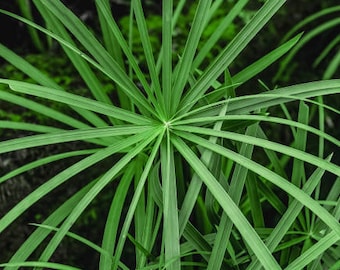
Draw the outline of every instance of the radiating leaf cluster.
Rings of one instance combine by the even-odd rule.
[[[126,40],[112,14],[109,0],[95,0],[101,31],[99,38],[59,0],[32,0],[44,20],[45,28],[9,12],[1,11],[44,33],[58,42],[78,72],[89,92],[86,98],[58,85],[46,75],[1,44],[0,55],[34,80],[36,84],[2,78],[0,100],[27,108],[65,125],[69,129],[22,122],[0,121],[1,129],[27,130],[39,134],[0,141],[0,154],[46,145],[80,141],[91,143],[94,147],[52,155],[25,165],[0,177],[0,183],[39,166],[53,166],[54,162],[67,162],[67,157],[82,157],[31,192],[0,219],[0,234],[4,231],[31,207],[58,187],[72,185],[71,178],[113,156],[115,161],[108,170],[98,170],[96,177],[87,180],[86,185],[57,207],[35,230],[12,256],[8,263],[2,262],[1,267],[12,269],[23,267],[44,267],[54,269],[76,269],[63,262],[55,263],[49,262],[59,245],[68,237],[90,247],[100,254],[98,269],[267,269],[301,269],[307,266],[311,269],[336,268],[338,264],[340,231],[339,218],[340,166],[332,162],[332,154],[320,146],[317,152],[308,147],[310,141],[317,140],[339,150],[340,140],[311,125],[313,118],[310,108],[317,108],[339,114],[339,110],[312,99],[326,95],[335,95],[340,93],[340,79],[326,80],[282,87],[256,94],[257,85],[241,96],[236,93],[249,81],[295,46],[302,35],[294,37],[235,74],[231,74],[230,67],[286,1],[282,0],[266,1],[253,17],[208,66],[202,64],[225,30],[238,16],[250,1],[240,0],[226,14],[213,35],[199,51],[198,46],[204,29],[210,24],[214,11],[223,7],[223,1],[199,0],[183,49],[175,51],[174,33],[177,21],[184,13],[185,1],[162,0],[162,48],[152,48],[142,0],[131,0],[131,25],[136,24],[147,63],[139,63],[131,47],[133,36]],[[115,188],[104,221],[104,230],[98,233],[102,240],[99,246],[72,232],[72,227],[91,204],[102,196],[113,183]],[[68,105],[71,111],[64,113],[39,103],[31,97],[37,97]],[[107,93],[96,72],[101,72],[111,80],[115,92]],[[279,141],[275,130],[288,132],[292,138],[287,145]],[[297,117],[290,115],[285,103],[298,103]],[[284,116],[270,115],[272,107],[281,107]],[[127,240],[134,246],[134,254],[128,254]],[[324,197],[319,193],[326,183],[329,192]]]

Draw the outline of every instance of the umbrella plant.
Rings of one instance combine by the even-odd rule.
[[[264,84],[246,83],[294,47],[302,35],[297,35],[237,72],[231,71],[232,66],[286,1],[282,0],[265,1],[232,40],[209,62],[204,61],[226,30],[246,7],[248,0],[236,1],[209,38],[200,44],[203,31],[211,24],[215,12],[224,6],[222,0],[198,0],[191,24],[187,26],[187,39],[183,48],[177,48],[174,37],[177,22],[184,12],[186,1],[162,0],[162,17],[161,48],[152,47],[142,0],[131,0],[130,20],[137,28],[145,62],[140,64],[138,55],[134,55],[132,30],[126,39],[112,13],[109,0],[95,0],[100,30],[94,34],[78,17],[59,0],[33,0],[34,5],[44,20],[45,27],[6,11],[1,11],[44,33],[58,42],[88,89],[86,96],[60,86],[47,75],[1,44],[0,56],[29,76],[35,83],[1,78],[0,100],[21,106],[51,119],[60,126],[0,120],[1,129],[28,130],[34,135],[0,141],[0,154],[47,145],[78,141],[84,143],[82,149],[54,154],[25,165],[0,177],[1,185],[15,176],[39,166],[53,167],[56,161],[70,165],[32,191],[0,218],[0,234],[7,230],[18,218],[57,188],[69,188],[72,184],[72,178],[105,160],[110,160],[111,166],[104,170],[96,169],[94,177],[84,177],[82,187],[57,206],[36,228],[9,260],[0,265],[6,269],[25,267],[60,269],[78,269],[65,262],[55,262],[51,259],[58,246],[69,237],[91,247],[94,253],[99,253],[98,269],[282,269],[300,269],[307,267],[336,269],[339,261],[338,245],[340,237],[339,214],[339,187],[340,167],[332,161],[333,155],[338,155],[339,140],[312,125],[311,107],[319,107],[337,115],[339,110],[313,100],[314,97],[339,94],[340,80],[335,79],[310,82],[271,89]],[[114,188],[106,215],[101,217],[106,225],[99,233],[102,242],[98,245],[71,231],[74,225],[95,200],[104,196],[108,187]],[[288,143],[279,142],[274,134],[277,126],[287,128],[291,138]],[[308,148],[310,141],[317,139],[330,146],[334,153],[328,152],[322,147],[317,153]],[[67,105],[69,110],[57,110],[37,101],[36,97]],[[295,118],[289,114],[282,116],[275,107],[286,109],[288,103],[298,104]],[[111,82],[112,91],[104,91],[102,76]],[[327,195],[320,194],[320,188],[325,186],[326,179]],[[126,245],[132,242],[133,252]],[[75,163],[70,161],[71,157],[77,158]]]

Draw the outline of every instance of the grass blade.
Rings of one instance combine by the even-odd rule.
[[[86,83],[92,94],[97,100],[109,104],[113,104],[109,98],[103,90],[103,86],[102,85],[97,77],[90,68],[87,62],[78,54],[71,50],[65,45],[61,44],[61,45],[68,57],[70,59],[74,66],[78,71],[85,83]],[[34,1],[34,2],[40,13],[43,17],[50,29],[53,29],[53,32],[62,38],[66,41],[72,46],[76,47],[75,43],[65,29],[60,21],[56,20],[52,14],[48,10],[44,8],[43,4],[39,1]]]
[[[159,78],[157,73],[155,60],[147,27],[146,22],[143,11],[143,8],[140,0],[133,0],[133,8],[136,19],[137,24],[144,52],[147,63],[150,76],[152,84],[152,89],[155,93],[157,100],[160,104],[160,112],[161,117],[165,119],[165,109],[164,98],[162,94],[161,89]]]
[[[139,67],[137,61],[133,55],[129,46],[125,40],[117,24],[113,18],[111,11],[108,5],[104,5],[106,0],[98,0],[97,5],[100,10],[105,18],[107,23],[110,30],[114,35],[122,50],[126,56],[131,66],[135,72],[140,82],[144,89],[147,94],[148,99],[152,102],[155,108],[159,111],[159,106],[157,102],[143,73]],[[139,97],[137,100],[138,104],[143,100],[139,100],[143,97],[144,99],[146,98],[138,93],[137,97]],[[148,106],[144,108],[146,108],[152,113],[154,114],[154,110]]]
[[[273,230],[267,238],[266,243],[270,251],[274,251],[288,231],[291,227],[293,223],[303,208],[303,205],[296,200],[293,200],[289,205],[287,209]],[[312,193],[320,182],[325,171],[319,168],[314,171],[314,172],[310,177],[303,187],[303,191],[307,193],[305,194],[311,195]],[[248,268],[250,269],[260,269],[261,266],[255,262],[256,263]],[[330,157],[326,160],[330,161]]]
[[[15,95],[6,91],[0,90],[0,100],[4,100],[13,104],[15,104],[39,113],[48,117],[52,119],[54,119],[61,123],[65,124],[74,128],[87,128],[90,126],[61,112],[50,108],[46,106],[33,101],[26,98]]]
[[[275,62],[294,47],[298,42],[302,36],[302,34],[300,34],[295,37],[289,40],[283,44],[266,55],[261,57],[261,58],[236,74],[232,77],[233,83],[237,85],[238,86],[252,78],[259,73]]]
[[[28,262],[10,263],[0,264],[0,267],[17,267],[15,266],[22,267],[35,267],[51,269],[64,270],[81,270],[81,269],[57,263],[48,262],[32,261],[26,261]]]
[[[250,0],[240,0],[235,3],[235,4],[225,17],[223,18],[218,26],[207,41],[205,43],[198,53],[193,62],[192,68],[194,69],[198,68],[209,52],[218,41],[227,28],[240,13],[244,7],[249,1]]]

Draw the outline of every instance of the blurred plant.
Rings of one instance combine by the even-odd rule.
[[[42,41],[42,37],[40,37],[38,32],[35,28],[29,27],[28,28],[29,34],[31,38],[32,43],[37,50],[41,52],[47,51],[46,47],[50,48],[52,44],[52,40],[49,36],[45,35],[46,39],[45,45]],[[32,5],[30,0],[18,0],[16,1],[23,16],[28,19],[34,22],[34,18],[32,9]]]
[[[294,68],[291,67],[292,61],[298,52],[303,49],[307,44],[309,42],[319,43],[318,38],[327,32],[331,32],[332,30],[337,34],[340,24],[340,4],[332,7],[326,8],[308,17],[299,23],[292,29],[285,36],[282,40],[282,44],[285,42],[295,34],[307,26],[317,22],[317,26],[312,28],[287,55],[281,62],[280,68],[274,79],[274,82],[281,80],[286,76],[289,81],[289,74],[294,73]],[[340,35],[335,35],[334,39],[329,42],[325,48],[323,48],[319,56],[314,60],[312,68],[315,68],[320,65],[322,61],[328,60],[327,66],[324,70],[322,78],[329,79],[333,77],[339,69],[340,63]],[[295,64],[295,69],[298,68]],[[323,23],[322,20],[326,20]]]
[[[337,5],[325,8],[311,15],[303,20],[288,32],[282,40],[282,44],[295,34],[305,29],[309,29],[297,44],[283,59],[280,63],[280,67],[277,73],[273,79],[274,83],[286,82],[290,80],[292,75],[300,72],[303,74],[319,68],[321,71],[319,76],[323,79],[339,78],[340,74],[340,35],[338,35],[340,23],[340,5]],[[325,131],[325,123],[333,132],[335,128],[338,116],[330,111],[325,111],[323,106],[312,106],[310,122],[316,122],[312,120],[317,111],[319,130]],[[312,62],[312,66],[307,70],[294,60],[300,51],[307,49],[307,45],[315,51],[321,50],[318,56]],[[332,106],[338,109],[340,102],[339,97],[330,99]],[[318,143],[319,155],[322,155],[324,143],[321,137]],[[321,96],[316,98],[319,103],[323,104],[323,99]],[[324,37],[329,40],[325,46]],[[340,136],[340,132],[334,132],[336,136]],[[287,116],[287,109],[284,110]]]
[[[72,188],[71,178],[84,171],[88,172],[103,160],[109,160],[109,170],[99,170],[83,178],[83,186],[49,215],[17,250],[8,263],[0,264],[4,269],[17,269],[21,267],[41,267],[59,269],[75,269],[64,262],[49,262],[58,246],[68,236],[90,247],[100,254],[99,269],[192,269],[196,268],[205,269],[301,269],[307,266],[334,269],[338,266],[339,256],[337,251],[340,237],[339,214],[339,201],[340,167],[331,161],[332,153],[311,154],[307,149],[308,143],[316,137],[335,147],[340,147],[339,140],[309,125],[309,104],[315,104],[339,114],[338,110],[311,100],[312,97],[339,93],[340,80],[325,80],[283,87],[263,93],[237,96],[237,92],[243,85],[294,47],[302,35],[294,37],[236,74],[230,74],[228,68],[285,2],[281,0],[266,1],[251,19],[212,61],[204,62],[227,28],[241,12],[248,1],[239,0],[228,12],[201,48],[198,43],[223,1],[199,0],[183,48],[175,48],[173,39],[178,19],[186,1],[180,0],[174,11],[172,0],[162,0],[162,47],[153,49],[141,0],[131,0],[130,26],[135,22],[146,63],[138,63],[139,56],[133,55],[133,32],[131,27],[126,41],[111,13],[109,0],[96,0],[96,6],[102,33],[102,44],[73,13],[58,0],[33,0],[34,4],[46,22],[47,30],[23,18],[2,10],[6,14],[24,22],[57,40],[82,78],[89,91],[86,97],[68,92],[22,58],[0,44],[0,55],[28,75],[36,84],[1,78],[0,82],[12,90],[0,90],[1,100],[31,109],[64,124],[66,128],[10,121],[0,121],[2,129],[29,130],[39,134],[0,142],[0,154],[39,146],[77,141],[87,142],[82,150],[62,153],[35,161],[0,177],[0,183],[37,166],[53,166],[52,161],[66,162],[67,157],[86,157],[74,163],[34,190],[0,219],[0,234],[29,208],[58,187]],[[70,230],[96,198],[107,195],[106,190],[114,191],[105,221],[100,247]],[[269,116],[267,109],[293,101],[300,102],[297,120]],[[288,146],[272,140],[265,132],[268,127],[275,130],[275,125],[285,125],[291,128],[292,140]],[[58,111],[31,100],[26,95],[47,99],[70,106],[71,112]],[[101,72],[112,81],[113,95],[108,95],[94,70]],[[330,188],[324,197],[319,196],[318,191],[326,179]],[[313,216],[313,224],[305,223],[311,212]],[[135,250],[130,251],[126,244],[127,238]],[[301,226],[306,234],[292,238],[301,232]]]

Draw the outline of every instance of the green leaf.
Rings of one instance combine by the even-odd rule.
[[[252,78],[259,73],[275,62],[295,46],[302,36],[302,33],[301,33],[283,44],[266,55],[261,57],[261,58],[236,74],[232,77],[233,81],[233,83],[237,84],[238,86]]]
[[[175,71],[175,76],[173,84],[173,90],[171,102],[171,115],[176,112],[177,107],[180,102],[183,91],[186,84],[188,80],[190,72],[192,68],[192,62],[196,52],[198,44],[202,34],[205,24],[207,17],[206,15],[209,10],[212,0],[200,0],[198,3],[197,8],[189,33],[184,49],[183,54],[180,59],[176,67]]]
[[[263,27],[268,21],[276,12],[286,1],[284,0],[274,0],[272,1],[267,1],[259,11],[255,15],[252,19],[239,33],[211,64],[209,66],[203,73],[200,77],[195,84],[183,98],[179,108],[185,107],[185,113],[194,105],[185,106],[190,102],[199,100],[202,97],[212,84],[224,71],[241,52]]]
[[[66,26],[70,31],[79,41],[111,76],[117,84],[119,84],[129,97],[135,102],[151,112],[152,112],[150,105],[146,99],[120,66],[103,47],[100,43],[81,21],[79,18],[78,18],[58,0],[52,2],[43,0],[42,2],[57,18],[59,20]],[[100,7],[104,8],[106,6],[102,5]]]
[[[148,132],[143,133],[143,137],[141,142],[136,146],[132,149],[111,167],[91,188],[78,203],[71,212],[63,223],[58,232],[54,236],[44,250],[39,259],[41,261],[48,261],[66,234],[72,226],[76,220],[97,195],[109,184],[124,167],[152,141],[155,137],[159,135],[159,129],[153,131],[151,134]],[[126,139],[126,146],[133,137],[130,137],[131,138]]]
[[[281,63],[279,71],[277,73],[273,79],[274,82],[278,81],[287,67],[288,65],[299,50],[308,42],[321,33],[323,33],[329,29],[337,27],[340,23],[340,18],[336,18],[326,21],[327,22],[321,24],[314,28],[304,36],[301,40],[289,53]]]
[[[50,231],[39,227],[31,234],[10,259],[9,263],[17,263],[24,262],[35,250],[43,241],[50,233]],[[42,225],[53,226],[58,226],[71,211],[84,194],[85,194],[94,183],[94,181],[84,187],[75,194],[61,205],[44,221]],[[20,268],[18,267],[16,268],[7,266],[4,270],[12,270]]]
[[[56,132],[47,134],[35,135],[0,142],[0,153],[4,153],[17,150],[45,145],[67,142],[74,141],[85,140],[95,138],[108,137],[112,137],[124,135],[138,134],[152,130],[152,128],[148,127],[120,126],[122,127],[114,127],[94,128],[65,131]]]
[[[176,148],[184,157],[190,165],[200,177],[212,194],[214,194],[215,198],[243,236],[245,240],[262,264],[267,269],[281,269],[280,267],[267,248],[253,228],[225,190],[221,186],[216,179],[209,171],[206,167],[197,157],[187,145],[178,137],[172,137],[172,142]]]
[[[173,0],[162,0],[162,41],[163,49],[161,59],[162,57],[162,86],[164,99],[164,103],[166,107],[166,114],[167,119],[170,116],[172,95],[172,75],[173,77],[172,70],[172,40],[173,30],[172,26],[173,6]]]
[[[122,254],[127,234],[131,224],[135,210],[146,182],[151,170],[151,166],[152,166],[157,153],[159,152],[159,148],[164,134],[164,130],[157,133],[158,137],[156,142],[155,142],[151,152],[147,161],[143,172],[139,180],[131,201],[129,207],[129,209],[122,227],[120,236],[116,247],[114,259],[112,266],[113,269],[117,268],[120,258]]]
[[[0,177],[0,183],[4,182],[5,181],[18,175],[40,166],[44,165],[67,158],[83,155],[87,155],[92,154],[99,150],[100,149],[94,149],[90,150],[87,150],[71,151],[46,157],[47,158],[42,158],[38,160],[28,163],[14,170],[13,170],[6,174]]]
[[[209,52],[216,44],[220,39],[222,35],[237,16],[239,16],[242,11],[243,7],[250,1],[248,0],[239,0],[233,5],[231,9],[226,16],[222,19],[221,20],[219,24],[212,34],[202,47],[195,58],[192,65],[194,69],[198,68]],[[214,1],[215,4],[218,1]],[[212,7],[210,10],[214,9]]]
[[[0,90],[0,100],[4,100],[11,103],[19,105],[25,108],[27,108],[33,111],[35,111],[52,119],[54,119],[69,126],[76,128],[87,128],[90,126],[80,121],[61,112],[50,108],[44,105],[40,104],[36,102],[20,96],[9,93],[6,91]]]
[[[30,64],[25,60],[2,45],[0,43],[0,56],[7,60],[9,62],[22,71],[34,80],[42,85],[64,91],[64,89],[55,83],[52,79],[48,78],[45,74]],[[95,125],[100,126],[104,123],[101,119],[91,112],[85,111],[81,109],[77,108],[73,108],[71,107],[74,111],[78,113],[79,115]],[[73,120],[71,123],[75,121]]]
[[[103,86],[97,77],[94,73],[90,68],[89,64],[77,53],[70,49],[65,45],[61,44],[62,47],[70,60],[78,71],[82,78],[89,88],[94,97],[99,101],[110,104],[113,104],[109,98],[103,90]],[[45,19],[46,23],[53,32],[62,38],[66,41],[72,46],[76,47],[76,45],[60,21],[55,19],[52,13],[46,9],[43,4],[39,1],[34,1],[34,2],[40,13]],[[42,84],[45,86],[50,86],[48,85]],[[56,88],[55,87],[51,85],[52,88]]]
[[[158,104],[154,97],[153,93],[142,71],[139,67],[136,60],[131,51],[131,49],[125,40],[117,24],[113,18],[109,6],[105,4],[104,0],[97,0],[97,7],[102,13],[105,18],[107,23],[110,30],[114,35],[116,39],[122,50],[126,56],[131,66],[135,72],[140,82],[144,89],[147,94],[148,100],[150,100],[153,104],[156,109],[159,112],[160,109]],[[134,94],[134,98],[138,96],[137,103],[140,103],[142,98],[146,99],[138,92]],[[156,113],[148,106],[144,108],[147,108],[152,114]]]
[[[219,137],[251,144],[276,151],[298,159],[314,165],[318,167],[322,168],[330,172],[335,175],[340,176],[340,167],[334,163],[330,163],[325,160],[308,153],[302,151],[289,146],[282,145],[282,144],[266,140],[237,133],[225,131],[217,131],[206,128],[203,128],[191,126],[176,126],[176,130],[181,130],[186,131],[192,133],[198,133],[202,135],[206,135]],[[185,136],[183,132],[181,136]],[[179,133],[176,131],[177,135]]]
[[[162,179],[163,201],[163,212],[164,218],[163,239],[165,247],[165,263],[169,263],[168,268],[172,270],[181,268],[180,260],[180,249],[179,245],[180,241],[179,231],[178,214],[177,197],[176,180],[174,160],[174,152],[172,146],[170,142],[169,134],[167,134],[166,141],[163,141],[161,148],[161,159]]]
[[[223,213],[219,224],[217,229],[217,233],[215,239],[211,256],[209,260],[207,269],[212,270],[217,269],[221,269],[222,264],[224,256],[226,251],[225,247],[225,243],[230,242],[230,237],[232,230],[233,224],[226,214],[227,213]],[[240,203],[242,194],[244,190],[245,183],[248,176],[248,170],[243,168],[240,164],[236,164],[230,183],[228,193],[237,206]],[[240,154],[248,158],[252,157],[254,147],[252,145],[243,143],[240,148]],[[255,134],[258,127],[257,125],[253,125],[247,129],[246,134],[250,135]]]
[[[325,236],[319,241],[311,247],[294,261],[288,265],[287,270],[299,269],[303,269],[305,267],[333,245],[340,240],[340,236],[333,231],[332,232]]]
[[[299,203],[295,198],[289,205],[285,213],[281,216],[280,220],[270,234],[266,239],[266,243],[270,251],[274,251],[288,231],[291,227],[293,223],[303,208],[303,204]],[[306,194],[311,195],[317,186],[321,181],[325,171],[319,168],[317,168],[309,178],[302,188],[302,189]],[[261,266],[256,262],[248,268],[252,269],[260,269]],[[328,157],[329,162],[331,157]]]
[[[77,95],[60,91],[59,90],[41,86],[18,81],[0,79],[0,83],[4,83],[8,84],[11,89],[15,91],[32,95],[52,100],[85,109],[90,111],[94,111],[115,118],[129,122],[137,124],[150,123],[151,121],[145,117],[112,105],[110,105],[97,101]]]
[[[194,117],[183,120],[175,121],[172,126],[193,124],[194,125],[198,124],[201,125],[207,123],[211,124],[217,121],[224,121],[224,127],[227,131],[231,131],[235,130],[233,124],[235,120],[236,123],[252,121],[249,123],[260,122],[264,122],[275,123],[292,127],[295,127],[307,131],[327,140],[337,146],[340,146],[340,140],[331,136],[328,134],[321,131],[320,130],[308,125],[294,121],[286,119],[275,117],[264,115],[266,116],[258,115],[228,115],[224,116],[220,116]]]
[[[135,15],[138,28],[143,48],[147,63],[152,84],[151,90],[154,91],[160,106],[159,111],[160,109],[160,115],[165,121],[165,109],[164,98],[162,93],[159,79],[157,71],[156,66],[153,49],[152,48],[149,33],[147,27],[141,2],[140,0],[133,0],[133,10]]]
[[[104,159],[144,139],[154,135],[157,130],[153,129],[153,130],[135,135],[128,138],[124,140],[114,143],[108,147],[98,151],[91,155],[72,165],[52,178],[48,181],[43,184],[27,196],[13,208],[6,213],[0,220],[0,233],[10,225],[11,223],[36,202],[54,189],[59,186],[72,177],[80,172]]]
[[[244,157],[237,153],[221,146],[213,144],[206,140],[197,136],[187,133],[182,133],[176,132],[176,134],[181,134],[184,138],[189,140],[226,157],[227,158],[231,159],[259,175],[263,177],[285,191],[287,193],[298,200],[301,203],[308,208],[324,222],[333,230],[340,236],[340,226],[337,220],[326,210],[319,203],[313,199],[303,191],[272,171],[253,161]],[[340,174],[340,168],[332,163],[328,163],[335,167],[331,172],[336,174],[336,175]],[[248,141],[249,144],[253,142]],[[293,151],[294,147],[290,149]],[[301,152],[298,156],[303,154]],[[223,133],[222,131],[217,133]],[[328,166],[327,162],[323,162],[327,164]],[[178,147],[176,147],[179,151]],[[324,166],[320,166],[321,168]]]
[[[134,170],[134,162],[127,167],[125,172],[121,179],[116,191],[115,195],[112,200],[111,204],[106,221],[103,237],[102,244],[102,249],[109,253],[108,254],[112,255],[114,251],[114,244],[116,241],[118,232],[118,228],[120,219],[119,216],[122,211],[125,201],[127,193],[133,178]],[[111,268],[112,262],[112,258],[106,257],[104,253],[100,255],[99,269],[107,269]]]
[[[28,262],[10,263],[0,264],[0,267],[17,267],[15,266],[24,267],[41,267],[49,269],[66,270],[82,270],[79,268],[77,268],[69,266],[62,264],[49,262],[31,261],[26,261]]]

